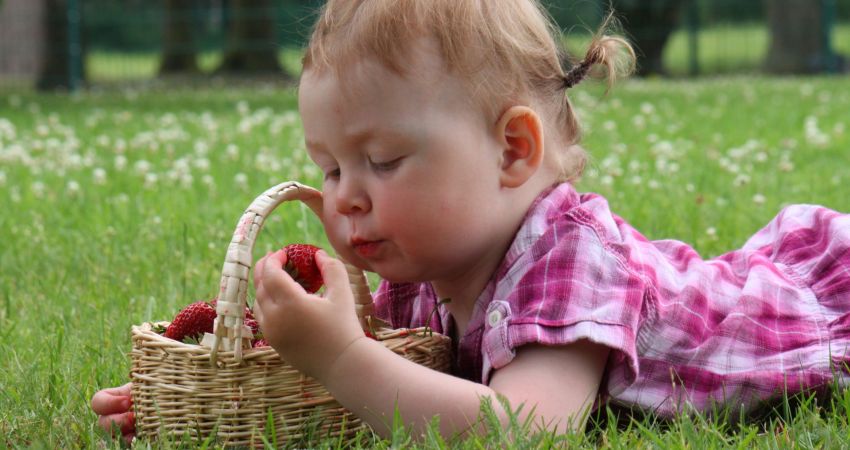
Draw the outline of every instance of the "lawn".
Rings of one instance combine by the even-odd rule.
[[[280,181],[297,180],[318,187],[320,174],[305,157],[293,92],[277,86],[191,89],[112,89],[69,96],[4,91],[0,100],[0,290],[0,447],[72,448],[110,446],[96,426],[87,402],[98,388],[122,384],[128,379],[131,324],[170,318],[182,305],[216,295],[223,256],[239,215],[255,196]],[[817,203],[850,213],[850,78],[768,78],[740,77],[693,81],[628,81],[604,97],[599,86],[582,86],[571,94],[585,126],[585,141],[593,159],[578,189],[605,194],[615,211],[652,239],[674,238],[690,242],[707,258],[739,246],[788,203]],[[837,448],[850,446],[850,391],[842,391],[824,402],[782,402],[774,413],[733,425],[727,420],[684,418],[665,424],[646,418],[593,419],[586,435],[560,436],[561,441],[520,433],[519,444],[571,443],[577,447],[636,448],[775,448],[780,447]],[[306,241],[327,246],[318,221],[297,205],[284,205],[271,218],[258,241],[257,254],[289,242]],[[497,430],[489,437],[449,443],[454,447],[501,447],[507,433]],[[370,440],[366,446],[403,447],[408,437],[401,431],[393,441]],[[437,438],[430,437],[426,447],[444,447]]]

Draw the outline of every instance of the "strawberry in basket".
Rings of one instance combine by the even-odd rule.
[[[216,311],[213,305],[208,302],[202,301],[198,301],[189,305],[180,311],[171,322],[165,331],[164,336],[179,341],[183,341],[188,338],[196,340],[203,336],[204,333],[213,333],[213,325],[216,318]]]
[[[164,332],[162,336],[178,341],[188,343],[196,343],[203,337],[204,333],[213,333],[216,316],[216,309],[217,299],[208,302],[204,301],[197,301],[183,308],[174,318]],[[246,307],[244,323],[250,327],[255,337],[260,336],[257,323],[250,309]]]

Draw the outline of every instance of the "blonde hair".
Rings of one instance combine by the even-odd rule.
[[[579,177],[585,165],[586,153],[577,145],[580,140],[579,124],[565,91],[587,75],[591,67],[598,64],[605,67],[609,85],[619,76],[632,71],[635,53],[623,38],[604,35],[612,22],[610,15],[592,41],[584,58],[569,71],[565,71],[566,54],[558,43],[560,32],[537,0],[328,0],[321,11],[303,60],[304,69],[322,70],[331,69],[342,79],[346,66],[363,57],[373,57],[390,70],[403,75],[411,44],[425,36],[436,38],[446,69],[467,79],[477,101],[491,108],[499,108],[507,100],[516,100],[529,96],[540,102],[550,114],[566,149],[557,158],[560,180],[573,181]]]

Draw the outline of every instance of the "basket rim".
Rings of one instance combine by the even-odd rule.
[[[174,340],[156,332],[152,329],[154,325],[166,326],[171,323],[168,321],[146,321],[139,324],[134,324],[131,328],[133,336],[138,336],[145,339],[158,342],[170,347],[182,348],[187,350],[192,349],[198,349],[205,353],[211,352],[211,348],[198,344],[192,344]],[[423,326],[424,327],[406,328],[390,328],[386,327],[376,328],[374,335],[377,341],[387,341],[400,338],[405,339],[418,338],[422,338],[442,340],[451,340],[448,336]],[[244,349],[242,350],[252,352],[271,351],[276,353],[272,347],[270,346]],[[235,356],[235,351],[223,351],[219,350],[219,355]]]

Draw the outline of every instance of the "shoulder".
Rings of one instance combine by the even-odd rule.
[[[514,357],[516,348],[527,344],[566,345],[585,339],[608,346],[632,366],[636,365],[635,340],[646,290],[645,280],[628,265],[622,246],[622,233],[628,231],[617,217],[611,214],[604,198],[595,194],[579,195],[569,186],[559,186],[538,204],[519,231],[505,264],[498,274],[493,299],[487,308],[484,340],[486,368],[497,368],[505,365]]]

